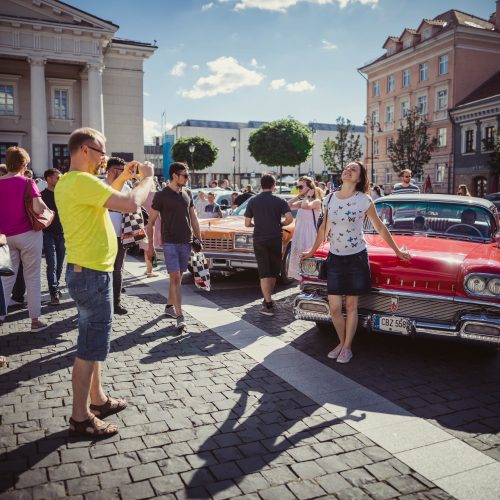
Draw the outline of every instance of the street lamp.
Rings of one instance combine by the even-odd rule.
[[[231,146],[233,149],[233,156],[232,160],[233,164],[233,185],[236,186],[236,177],[235,158],[235,154],[237,142],[236,138],[232,137],[230,141]]]
[[[194,152],[196,147],[194,143],[190,143],[188,148],[190,153],[191,153],[191,169],[194,170]]]
[[[373,117],[367,117],[364,123],[364,126],[371,131],[371,181],[373,186],[374,184],[374,136],[375,132],[380,133],[384,131],[381,128],[380,123],[375,121]]]
[[[311,130],[313,142],[312,148],[311,161],[311,170],[313,173],[313,179],[314,177],[314,147],[315,143],[314,138],[316,131],[314,124],[315,123],[311,123]]]

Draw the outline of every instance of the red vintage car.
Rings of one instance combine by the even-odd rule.
[[[478,198],[445,195],[418,194],[414,195],[391,195],[376,200],[375,205],[377,212],[390,231],[399,247],[405,246],[412,256],[410,263],[401,262],[373,228],[369,220],[365,221],[365,238],[367,243],[372,279],[372,291],[359,299],[359,313],[365,327],[375,332],[385,332],[404,335],[433,335],[500,345],[500,224],[498,210],[491,201]],[[327,299],[326,283],[318,279],[319,262],[328,255],[329,242],[325,242],[313,257],[302,262],[301,291],[294,303],[296,319],[315,321],[320,328],[331,322]]]

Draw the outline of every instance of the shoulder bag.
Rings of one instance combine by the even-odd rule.
[[[34,231],[39,231],[48,227],[52,222],[54,218],[55,214],[53,211],[46,207],[42,213],[38,214],[34,211],[33,206],[33,198],[31,194],[32,185],[33,181],[31,179],[27,179],[26,187],[24,194],[24,203],[26,214],[29,220]]]

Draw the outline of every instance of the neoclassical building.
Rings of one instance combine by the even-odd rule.
[[[4,162],[6,149],[13,144],[28,149],[32,159],[31,167],[37,176],[41,176],[46,168],[53,166],[63,168],[68,165],[69,159],[66,144],[71,131],[82,126],[90,126],[103,132],[107,138],[107,151],[125,158],[142,160],[144,156],[143,123],[143,61],[154,53],[156,46],[151,44],[115,38],[119,26],[57,0],[0,0],[0,163]]]

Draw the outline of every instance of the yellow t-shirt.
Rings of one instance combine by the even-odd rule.
[[[55,200],[61,222],[63,226],[68,263],[75,264],[98,271],[113,272],[113,266],[117,251],[117,239],[108,212],[104,205],[113,192],[112,188],[91,174],[78,171],[72,171],[62,175],[55,188]]]

